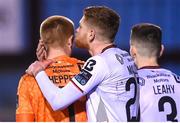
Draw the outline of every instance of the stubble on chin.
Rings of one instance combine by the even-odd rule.
[[[79,41],[80,40],[75,39],[75,46],[79,48],[83,48],[82,45]]]
[[[78,36],[75,38],[75,45],[77,48],[88,49],[88,45],[84,42],[86,40],[83,40],[82,36],[81,38],[77,38]]]

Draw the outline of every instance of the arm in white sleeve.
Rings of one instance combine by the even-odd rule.
[[[72,103],[78,99],[85,95],[71,82],[68,83],[65,87],[61,88],[59,88],[52,83],[45,72],[43,71],[42,71],[38,73],[35,78],[36,78],[38,84],[44,96],[47,100],[53,109],[54,110],[63,109],[65,108]]]

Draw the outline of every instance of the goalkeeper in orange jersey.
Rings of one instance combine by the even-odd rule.
[[[47,47],[46,58],[49,59],[53,59],[54,61],[46,70],[46,72],[53,83],[60,88],[64,86],[68,83],[70,79],[80,71],[80,66],[84,63],[81,61],[70,57],[71,53],[74,34],[74,26],[73,22],[69,19],[63,16],[51,16],[46,19],[41,25],[40,30],[40,41]],[[87,121],[85,109],[85,97],[82,99],[77,101],[71,105],[66,108],[62,110],[53,111],[51,107],[44,97],[40,90],[38,85],[34,77],[29,75],[25,74],[20,80],[17,93],[18,99],[18,105],[16,111],[16,121],[34,121],[41,122],[45,121],[52,122],[50,121],[75,122],[83,122]],[[38,44],[41,45],[41,43]]]

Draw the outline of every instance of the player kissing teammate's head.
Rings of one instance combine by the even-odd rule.
[[[85,8],[83,12],[83,17],[81,18],[79,26],[76,31],[76,45],[81,48],[88,48],[89,42],[93,42],[94,40],[103,41],[109,43],[113,43],[114,39],[119,27],[120,23],[120,17],[118,13],[117,13],[113,10],[107,7],[103,6],[91,6],[86,8]]]
[[[100,28],[98,29],[101,30],[100,34],[101,34],[112,41],[113,41],[118,30],[119,25],[120,21],[120,16],[113,10],[107,7],[103,6],[91,6],[93,7],[88,7],[85,9],[84,10],[84,14],[85,20],[86,22],[94,27]]]

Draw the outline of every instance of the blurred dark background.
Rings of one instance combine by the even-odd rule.
[[[0,91],[0,121],[15,121],[16,97],[16,92],[19,80],[28,66],[36,59],[35,53],[38,42],[39,36],[39,28],[40,24],[43,20],[49,16],[54,15],[63,15],[68,17],[74,21],[76,29],[78,26],[79,21],[82,16],[82,12],[85,7],[93,5],[104,5],[109,7],[113,9],[118,12],[121,16],[121,25],[118,33],[116,37],[116,43],[121,49],[129,50],[129,42],[130,30],[132,25],[143,22],[148,22],[153,23],[158,25],[162,28],[163,34],[163,43],[165,46],[165,52],[163,56],[160,60],[161,66],[169,69],[178,74],[180,74],[180,38],[179,34],[180,24],[179,25],[180,19],[180,0],[0,0],[0,80],[1,84]],[[90,57],[86,50],[82,50],[75,48],[73,50],[73,56],[81,59],[85,60]]]

